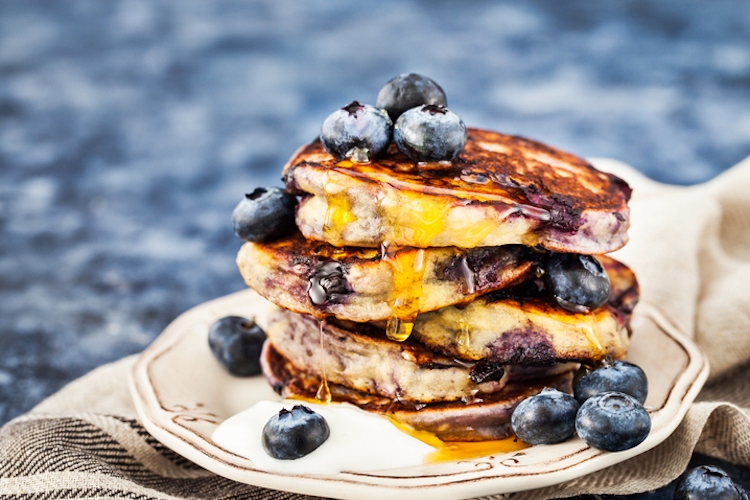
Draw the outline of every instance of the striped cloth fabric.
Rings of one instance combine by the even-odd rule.
[[[0,429],[0,499],[27,500],[40,500],[92,498],[147,500],[198,499],[236,500],[243,499],[299,499],[311,497],[260,488],[235,482],[213,474],[168,449],[149,434],[138,421],[129,400],[127,377],[134,358],[127,359],[102,367],[65,388],[29,413],[10,422]]]

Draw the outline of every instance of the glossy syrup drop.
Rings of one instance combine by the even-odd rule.
[[[459,276],[462,282],[463,288],[463,293],[466,295],[474,295],[476,292],[476,273],[471,268],[467,260],[466,255],[462,255],[459,260]]]
[[[392,309],[392,316],[388,321],[386,327],[386,334],[388,338],[395,341],[402,342],[410,336],[413,329],[414,321],[419,311],[422,289],[422,282],[425,271],[425,265],[424,250],[407,247],[392,252],[384,245],[382,260],[390,264],[393,272],[393,286],[390,297],[390,301]]]
[[[466,350],[470,347],[471,343],[471,330],[470,326],[462,316],[458,321],[456,327],[455,340],[460,352]]]
[[[386,329],[386,336],[391,340],[399,342],[402,342],[409,338],[413,330],[414,325],[413,321],[405,321],[395,318],[391,318],[387,320]]]
[[[331,402],[331,393],[327,382],[326,365],[325,335],[324,321],[319,321],[320,343],[320,367],[321,381],[316,394],[316,400],[320,402],[329,403]]]

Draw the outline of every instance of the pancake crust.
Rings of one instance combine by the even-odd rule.
[[[409,319],[418,313],[469,302],[479,295],[515,285],[532,276],[539,263],[540,254],[520,245],[510,245],[502,247],[485,247],[463,250],[452,247],[420,249],[408,247],[385,253],[377,249],[348,247],[340,248],[320,242],[305,239],[300,233],[296,232],[269,244],[245,243],[238,253],[237,264],[247,285],[269,300],[286,309],[319,317],[334,316],[341,319],[364,322],[398,317]],[[310,289],[317,278],[318,285],[326,288],[318,298]],[[325,278],[326,270],[332,278]],[[313,299],[324,297],[316,303]]]
[[[532,376],[537,377],[571,370],[571,365],[555,365],[543,368],[529,368],[521,366],[500,366],[466,362],[445,356],[414,341],[396,342],[386,338],[382,329],[370,324],[348,323],[344,326],[316,320],[312,317],[278,309],[269,317],[266,334],[276,350],[300,371],[320,377],[325,376],[328,381],[365,393],[403,401],[430,402],[464,400],[478,393],[493,393],[502,389],[508,382]],[[475,365],[484,372],[472,375]]]
[[[503,364],[510,363],[546,364],[560,360],[578,361],[589,364],[595,364],[607,357],[618,359],[626,356],[630,334],[629,320],[639,295],[638,284],[632,271],[625,265],[605,256],[597,256],[610,279],[611,291],[607,304],[589,313],[575,313],[564,310],[549,298],[508,297],[502,292],[483,296],[463,307],[449,307],[419,315],[415,322],[412,335],[422,343],[447,355],[469,360],[487,360]]]
[[[600,254],[618,249],[627,242],[629,185],[617,177],[598,171],[582,159],[532,140],[469,128],[466,148],[451,164],[417,164],[409,160],[392,145],[384,157],[367,164],[336,160],[326,152],[318,140],[300,148],[284,167],[283,176],[289,191],[303,196],[297,211],[296,222],[305,237],[339,246],[378,247],[383,244],[420,247],[453,246],[465,248],[511,244],[539,245],[555,251],[589,254]]]
[[[500,391],[490,394],[475,393],[470,399],[449,402],[425,403],[406,402],[354,390],[338,384],[327,383],[333,401],[351,403],[367,411],[383,415],[418,430],[431,432],[444,441],[483,441],[507,438],[512,434],[510,421],[513,410],[522,400],[539,392],[544,388],[554,388],[572,394],[573,369],[555,375],[507,383]],[[264,375],[276,392],[285,397],[315,399],[322,380],[313,374],[301,371],[275,349],[270,341],[264,345],[261,362]]]

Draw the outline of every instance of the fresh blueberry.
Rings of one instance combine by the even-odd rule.
[[[576,415],[579,408],[578,402],[570,395],[555,389],[546,388],[536,395],[525,399],[516,407],[512,414],[511,423],[514,432],[519,439],[531,445],[559,443],[568,439],[574,435]]]
[[[376,107],[386,110],[392,120],[396,120],[401,114],[410,109],[425,104],[432,104],[447,107],[446,95],[441,87],[431,79],[415,73],[405,73],[395,77],[385,84],[378,94],[376,102]]]
[[[329,427],[324,417],[315,412],[308,407],[301,405],[296,405],[290,410],[282,409],[265,424],[262,433],[262,443],[266,453],[277,459],[286,460],[298,459],[307,455],[316,449],[328,439],[330,432]]]
[[[400,151],[412,160],[422,162],[449,161],[455,158],[463,149],[466,143],[467,135],[466,127],[459,116],[444,107],[435,105],[423,105],[404,112],[398,119],[394,127],[394,141]]]
[[[268,242],[280,238],[294,229],[295,225],[295,209],[297,201],[293,195],[279,188],[256,188],[252,193],[248,193],[235,208],[232,215],[232,223],[235,234],[244,241],[259,242]]]
[[[639,366],[623,361],[618,360],[609,365],[603,366],[578,379],[574,383],[574,395],[577,401],[581,404],[590,397],[600,393],[614,391],[626,393],[634,398],[642,405],[645,401],[648,390],[648,381],[645,373]]]
[[[323,145],[328,152],[337,159],[350,158],[355,161],[365,163],[385,152],[390,142],[393,126],[392,121],[384,111],[373,106],[360,104],[357,100],[336,111],[327,117],[322,125],[320,138]]]
[[[610,281],[601,264],[593,256],[564,253],[551,253],[548,257],[544,277],[545,286],[549,289],[560,306],[567,310],[574,312],[584,312],[598,308],[606,302],[610,293]]]
[[[581,405],[576,418],[575,427],[578,436],[587,444],[598,449],[611,452],[627,450],[636,446],[645,440],[651,430],[651,421],[647,412],[639,402],[629,395],[618,392],[605,392],[591,397]]]
[[[678,481],[675,488],[674,495],[674,500],[741,500],[748,498],[743,488],[733,482],[725,471],[715,466],[707,465],[703,465],[692,469],[683,475]]]
[[[265,332],[252,321],[242,317],[234,316],[227,316],[215,322],[209,329],[208,338],[209,347],[215,357],[229,373],[239,376],[251,376],[259,374],[261,370],[259,362],[262,347],[266,337]]]

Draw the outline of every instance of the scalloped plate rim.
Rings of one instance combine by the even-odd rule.
[[[676,429],[708,376],[708,362],[700,349],[654,306],[642,303],[636,307],[636,316],[651,319],[667,337],[684,351],[687,357],[687,364],[669,388],[668,395],[661,408],[650,411],[654,427],[648,439],[635,448],[617,453],[607,453],[592,449],[576,438],[560,445],[534,447],[524,450],[523,458],[544,452],[551,456],[543,465],[562,464],[559,469],[536,470],[522,471],[522,467],[512,464],[521,457],[512,454],[447,464],[428,464],[417,468],[436,472],[408,475],[411,468],[400,471],[400,475],[388,475],[389,471],[361,472],[344,472],[333,476],[285,475],[255,469],[251,461],[222,449],[161,404],[160,396],[174,381],[150,378],[150,369],[178,343],[192,341],[187,338],[195,320],[217,319],[224,315],[243,313],[260,317],[266,308],[275,307],[250,290],[243,290],[199,305],[185,312],[168,325],[155,341],[141,353],[132,370],[129,382],[137,413],[147,431],[170,449],[214,473],[236,481],[268,488],[305,494],[347,499],[383,498],[404,499],[422,498],[428,493],[432,499],[459,499],[533,489],[561,483],[610,466],[647,451],[662,442]],[[511,474],[498,474],[495,465],[505,465],[520,472]],[[464,468],[453,472],[442,472],[454,465],[464,464]],[[466,470],[467,464],[473,464],[475,470]],[[559,453],[548,453],[556,447]]]

